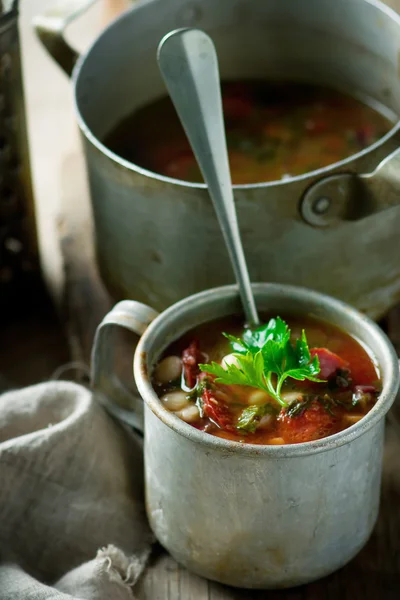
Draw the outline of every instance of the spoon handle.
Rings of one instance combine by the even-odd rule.
[[[207,34],[198,29],[178,29],[166,35],[162,40],[158,49],[158,63],[167,88],[183,126],[209,190],[232,262],[248,325],[253,327],[259,325],[259,319],[252,291],[239,231],[233,195],[225,133],[217,56],[213,42]]]

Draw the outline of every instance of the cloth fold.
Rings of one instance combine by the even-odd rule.
[[[114,421],[95,400],[89,390],[75,383],[56,381],[8,392],[0,396],[0,600],[72,600],[132,599],[134,586],[143,569],[154,540],[146,520],[143,501],[142,439]]]

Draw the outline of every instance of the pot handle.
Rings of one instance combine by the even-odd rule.
[[[306,190],[301,202],[300,211],[304,220],[315,227],[325,227],[336,224],[341,221],[355,221],[372,215],[381,211],[400,206],[400,149],[397,149],[384,159],[373,172],[359,175],[355,173],[340,173],[320,179]]]
[[[88,9],[97,0],[59,0],[54,2],[52,7],[47,10],[45,14],[36,16],[33,21],[35,31],[42,43],[53,58],[62,68],[69,77],[72,73],[72,70],[79,55],[66,41],[64,37],[64,31],[68,24],[69,24]]]
[[[126,300],[118,303],[112,309],[103,319],[96,331],[92,350],[91,365],[91,385],[95,398],[116,418],[142,432],[143,428],[143,402],[139,395],[132,394],[113,371],[114,359],[114,353],[112,335],[114,326],[124,327],[140,337],[149,325],[158,315],[155,310],[144,304],[134,301]]]

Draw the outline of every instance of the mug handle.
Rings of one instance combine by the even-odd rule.
[[[110,312],[106,314],[96,331],[92,350],[91,365],[91,385],[94,396],[106,409],[110,413],[119,420],[143,432],[143,402],[140,396],[134,394],[126,388],[113,370],[114,360],[114,353],[112,337],[113,326],[118,326],[129,330],[140,337],[144,332],[149,324],[157,317],[159,313],[147,305],[132,300],[125,300],[116,304]]]
[[[69,24],[88,9],[97,0],[58,0],[42,15],[36,16],[33,20],[33,25],[36,33],[44,46],[57,63],[58,63],[69,77],[72,73],[73,69],[79,55],[66,41],[64,37],[64,31]]]

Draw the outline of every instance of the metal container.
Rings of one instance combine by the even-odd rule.
[[[217,0],[152,0],[138,3],[110,25],[72,69],[77,56],[63,39],[63,27],[73,18],[72,9],[81,10],[88,0],[58,2],[56,13],[36,19],[36,29],[46,47],[68,74],[72,73],[77,117],[82,134],[91,190],[98,260],[104,281],[115,298],[134,297],[162,309],[181,298],[213,286],[232,282],[233,276],[214,211],[204,185],[184,182],[158,175],[118,157],[101,143],[105,136],[125,115],[166,93],[156,63],[157,45],[166,32],[181,26],[195,26],[208,32],[216,43],[222,78],[280,78],[328,84],[400,113],[399,55],[400,51],[400,17],[376,0]],[[298,284],[319,290],[349,302],[375,318],[400,300],[400,246],[397,239],[400,226],[400,185],[399,122],[385,137],[365,150],[327,168],[283,181],[234,186],[239,222],[252,280]]]
[[[153,309],[133,301],[121,301],[105,318],[97,331],[93,352],[92,377],[95,395],[119,418],[141,428],[141,400],[130,398],[118,382],[112,366],[114,346],[110,336],[113,324],[124,327],[142,336],[135,352],[134,375],[139,391],[145,403],[144,426],[144,444],[147,514],[152,528],[158,539],[178,562],[199,575],[233,586],[253,588],[275,588],[296,586],[322,577],[341,567],[357,554],[369,537],[378,515],[385,416],[395,397],[399,384],[399,370],[396,354],[385,334],[368,318],[337,300],[302,288],[273,284],[255,284],[253,288],[258,310],[314,316],[336,325],[355,337],[369,348],[378,362],[383,380],[383,391],[376,405],[361,421],[346,430],[319,441],[282,446],[263,446],[239,443],[211,436],[188,425],[163,407],[151,385],[149,374],[162,353],[171,342],[195,326],[216,318],[241,312],[239,296],[236,286],[217,288],[190,297],[174,305],[157,317]],[[111,398],[136,407],[130,412],[110,403]]]
[[[39,264],[34,205],[33,200],[25,111],[24,96],[21,66],[21,56],[18,26],[18,1],[4,0],[0,4],[0,293],[2,305],[8,299],[13,301],[27,284],[39,279]]]

